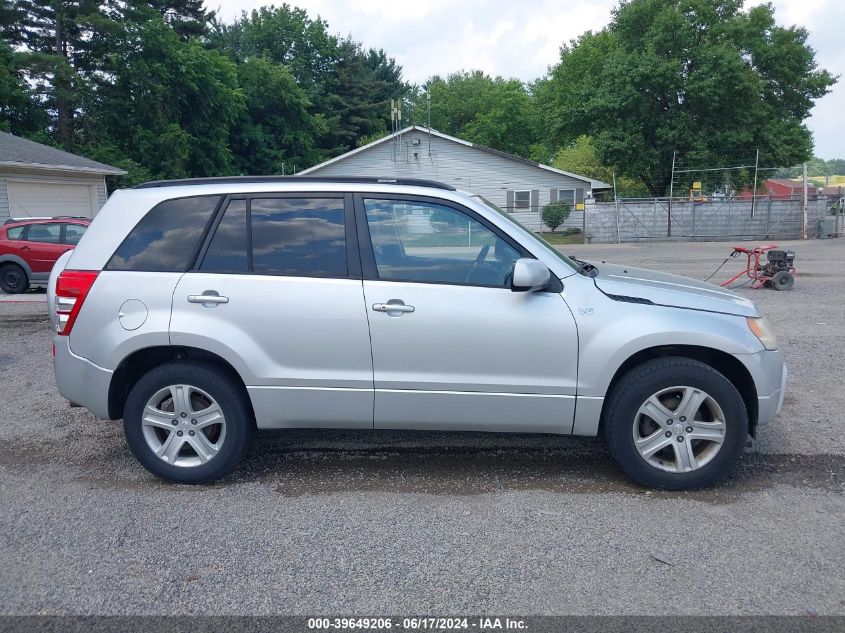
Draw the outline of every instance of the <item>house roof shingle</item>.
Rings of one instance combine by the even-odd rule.
[[[73,172],[108,175],[125,175],[127,171],[61,150],[4,132],[0,132],[0,166],[14,167],[18,168],[27,167],[54,171]]]
[[[440,138],[496,155],[541,169],[563,175],[590,183],[593,191],[608,190],[613,188],[610,184],[559,169],[499,150],[494,149],[451,136],[433,129],[429,129],[418,125],[412,125],[362,146],[304,170],[299,173],[304,175],[315,172],[326,166],[345,159],[360,152],[412,131],[430,133]]]

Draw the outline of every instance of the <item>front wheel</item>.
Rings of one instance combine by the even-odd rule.
[[[775,290],[782,291],[786,291],[791,290],[794,286],[795,280],[793,275],[787,271],[778,271],[771,279],[771,285]]]
[[[646,362],[629,371],[617,384],[609,396],[604,420],[606,437],[611,454],[625,473],[640,484],[656,488],[678,490],[691,489],[709,486],[724,477],[738,462],[748,431],[748,415],[742,398],[732,383],[714,368],[695,360],[681,357],[667,357]]]
[[[225,372],[206,362],[175,361],[155,368],[141,378],[130,391],[124,410],[124,433],[131,451],[146,469],[156,475],[176,482],[193,484],[209,482],[229,474],[241,460],[252,438],[254,423],[248,398],[243,387]]]

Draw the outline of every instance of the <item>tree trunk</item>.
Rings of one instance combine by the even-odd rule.
[[[57,122],[57,133],[59,144],[67,151],[71,151],[73,144],[72,121],[73,112],[69,101],[70,83],[66,75],[66,71],[64,67],[67,62],[67,46],[64,40],[62,24],[63,16],[63,0],[53,0],[55,20],[55,44],[56,66],[54,72],[54,87],[56,98]]]

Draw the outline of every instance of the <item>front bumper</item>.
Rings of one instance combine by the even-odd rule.
[[[773,419],[781,412],[784,401],[788,376],[788,369],[786,365],[782,365],[781,383],[779,389],[767,397],[762,397],[758,396],[758,424],[763,424],[767,423]]]
[[[70,349],[68,336],[53,335],[54,352],[53,365],[56,383],[59,393],[71,402],[82,406],[86,408],[98,417],[108,419],[108,394],[113,372],[103,368],[82,357],[75,355]]]
[[[755,384],[758,400],[758,406],[757,425],[766,424],[779,414],[783,406],[788,376],[788,369],[784,363],[782,354],[779,350],[770,351],[766,350],[755,354],[748,354],[736,355],[736,358],[742,362],[748,370]]]

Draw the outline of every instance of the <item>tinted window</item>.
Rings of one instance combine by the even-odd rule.
[[[29,226],[29,230],[27,234],[27,241],[45,243],[57,244],[60,242],[61,224],[55,223],[46,223],[44,224],[33,224]]]
[[[220,199],[218,195],[169,200],[161,203],[148,212],[123,242],[109,261],[107,268],[113,270],[158,271],[168,271],[181,272],[187,270],[207,224]]]
[[[12,240],[17,240],[21,239],[22,234],[25,228],[25,224],[21,226],[18,226],[9,228],[6,233],[7,239]]]
[[[367,199],[365,203],[366,215],[372,241],[378,277],[390,280],[482,285],[502,287],[508,286],[513,264],[520,256],[517,251],[488,228],[465,213],[450,207],[425,202]]]
[[[247,223],[246,200],[231,200],[223,216],[216,229],[213,237],[203,259],[200,270],[218,272],[248,272],[247,247]]]
[[[250,209],[253,252],[253,268],[256,273],[311,276],[324,276],[339,277],[347,275],[347,260],[344,219],[344,203],[342,199],[298,198],[276,198],[272,199],[252,199]]]
[[[79,242],[87,227],[82,225],[72,224],[67,224],[65,227],[65,243],[75,245]]]

